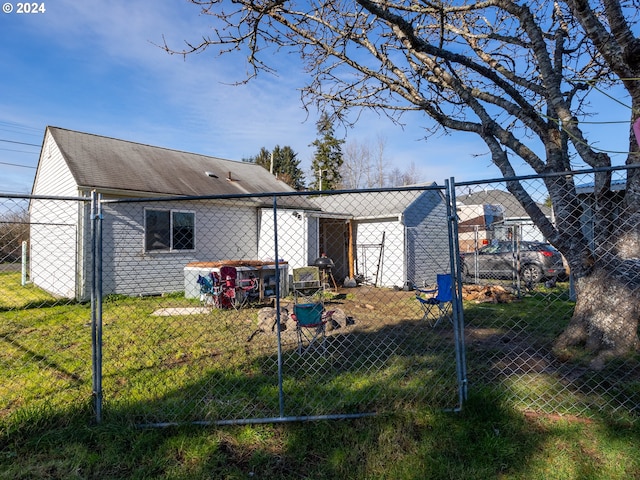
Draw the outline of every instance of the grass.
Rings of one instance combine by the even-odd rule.
[[[474,395],[460,414],[426,410],[355,420],[217,427],[180,427],[160,429],[138,429],[127,423],[110,422],[95,426],[76,420],[80,416],[62,412],[51,412],[39,421],[26,418],[23,425],[2,436],[0,447],[0,478],[76,478],[243,479],[247,478],[314,479],[607,479],[639,478],[640,471],[640,431],[635,427],[601,421],[526,415],[505,406],[492,396]]]
[[[195,305],[179,295],[148,298],[108,297],[104,303],[104,420],[97,426],[92,420],[89,306],[54,299],[30,286],[23,297],[16,274],[0,274],[0,376],[0,479],[43,478],[131,478],[436,479],[599,479],[640,478],[640,427],[637,422],[614,421],[606,412],[590,411],[587,419],[575,405],[577,392],[554,382],[548,376],[525,373],[471,389],[471,396],[461,413],[445,413],[441,403],[451,395],[451,358],[445,330],[423,329],[414,319],[420,314],[409,294],[390,305],[390,297],[382,298],[376,310],[356,306],[363,302],[354,295],[338,305],[356,313],[358,332],[336,331],[331,345],[343,346],[313,360],[297,354],[289,336],[283,345],[287,412],[309,414],[378,410],[378,416],[349,420],[274,423],[217,427],[188,425],[156,429],[138,426],[147,421],[258,417],[277,415],[277,365],[272,335],[262,334],[249,344],[245,338],[255,327],[255,319],[242,313],[215,311],[206,315],[158,317],[151,314],[159,308]],[[500,331],[500,336],[526,330],[540,343],[554,336],[571,310],[569,302],[549,301],[549,292],[513,304],[469,305],[465,312],[469,326],[485,332]],[[564,407],[565,416],[526,411],[526,397]],[[618,395],[637,398],[637,382],[618,383]],[[497,349],[493,358],[487,344],[481,358],[487,365],[500,359],[505,349]],[[398,324],[374,324],[375,317],[389,317],[391,311],[402,319]],[[603,379],[592,378],[594,392]],[[374,352],[376,369],[367,358]],[[471,359],[482,352],[471,348]]]

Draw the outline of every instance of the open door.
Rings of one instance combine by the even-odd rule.
[[[325,218],[320,218],[319,230],[320,230],[320,253],[326,253],[327,256],[332,259],[335,265],[333,272],[334,277],[339,285],[342,284],[344,279],[350,276],[349,257],[348,253],[350,241],[349,223],[343,219]]]

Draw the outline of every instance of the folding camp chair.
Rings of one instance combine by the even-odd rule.
[[[198,275],[197,283],[200,285],[200,300],[203,305],[208,306],[218,306],[219,302],[220,289],[219,284],[219,278],[213,274],[208,275],[210,276],[204,276]]]
[[[323,303],[307,303],[305,304],[295,304],[292,317],[296,323],[296,331],[298,342],[298,352],[302,354],[314,349],[318,349],[325,353],[326,351],[326,324],[331,318],[332,312],[325,312]]]
[[[236,290],[238,301],[238,306],[243,306],[255,301],[259,300],[259,279],[252,275],[246,278],[239,278],[237,281]]]
[[[431,327],[435,327],[444,319],[452,320],[453,283],[451,274],[437,274],[437,288],[429,290],[416,289],[416,299],[418,300],[423,311],[423,319],[427,321]]]
[[[237,288],[237,271],[235,267],[231,266],[220,266],[220,281],[221,285],[220,300],[220,308],[237,308],[238,304],[236,288]]]
[[[312,303],[318,300],[318,296],[323,292],[323,286],[321,280],[320,271],[319,267],[313,266],[309,266],[307,267],[295,268],[292,273],[293,279],[293,290],[296,303]]]

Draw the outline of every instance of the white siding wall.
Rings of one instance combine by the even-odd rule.
[[[46,200],[32,200],[30,204],[30,280],[36,285],[58,296],[72,298],[76,296],[76,279],[78,270],[76,266],[78,242],[82,239],[78,236],[78,217],[82,204],[76,201]],[[52,138],[48,134],[44,142],[37,175],[34,184],[33,195],[77,197],[78,191],[75,182],[60,152]]]
[[[367,221],[360,220],[356,222],[357,265],[359,274],[364,275],[370,282],[374,282],[379,286],[391,287],[404,285],[404,226],[396,219],[383,220]],[[367,248],[363,245],[380,245],[383,240],[384,233],[384,241],[381,265],[379,259],[380,250],[372,246]],[[376,282],[376,274],[380,275]]]
[[[164,202],[151,204],[137,203],[106,203],[104,210],[103,241],[104,258],[103,279],[103,293],[118,293],[130,295],[146,295],[182,291],[184,287],[184,267],[190,262],[248,259],[257,259],[257,210],[253,208],[214,204],[210,202]],[[195,250],[180,252],[144,252],[144,215],[145,207],[156,209],[169,209],[195,212]]]
[[[318,219],[314,217],[309,217],[301,210],[278,210],[278,256],[289,264],[289,270],[310,265],[318,257]],[[261,209],[261,216],[258,255],[259,259],[274,259],[274,222],[272,209]]]
[[[52,137],[47,132],[42,149],[37,174],[34,183],[34,195],[78,196],[78,189],[75,181],[60,151]]]

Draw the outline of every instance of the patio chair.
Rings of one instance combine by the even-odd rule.
[[[204,276],[198,275],[197,283],[200,285],[200,301],[205,306],[218,306],[220,293],[219,280],[213,273],[208,276]]]
[[[293,290],[296,303],[312,303],[318,300],[318,296],[321,296],[323,289],[323,285],[321,281],[320,270],[317,266],[294,268],[292,273],[293,281]]]
[[[303,354],[308,352],[313,349],[326,353],[326,324],[331,318],[332,312],[325,312],[323,303],[294,304],[292,317],[296,323],[296,334],[298,342],[298,353]]]
[[[249,304],[249,303],[258,301],[260,297],[259,284],[259,279],[252,275],[246,278],[238,278],[236,288],[239,306],[243,306]]]
[[[238,301],[236,289],[237,287],[237,269],[232,266],[220,266],[220,281],[221,285],[220,300],[220,304],[221,308],[238,308]]]
[[[423,312],[423,318],[431,327],[435,327],[444,319],[452,320],[453,283],[451,274],[437,274],[437,288],[428,290],[416,289],[416,299],[418,300]]]

